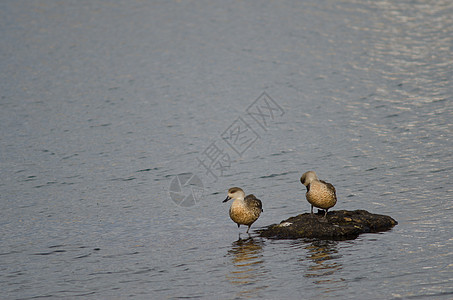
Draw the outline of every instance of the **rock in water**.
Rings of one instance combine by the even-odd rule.
[[[280,239],[310,238],[329,239],[337,240],[354,239],[361,233],[374,233],[388,230],[398,224],[394,219],[388,216],[370,213],[364,210],[346,211],[348,210],[331,211],[325,219],[321,210],[318,214],[305,213],[288,219],[283,221],[279,224],[275,224],[271,225],[266,228],[259,231],[260,236],[269,238]]]

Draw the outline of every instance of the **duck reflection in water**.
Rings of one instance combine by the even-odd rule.
[[[231,248],[228,252],[227,256],[231,257],[232,267],[227,277],[232,285],[242,287],[240,291],[238,292],[237,297],[241,298],[246,297],[257,298],[268,285],[260,284],[265,282],[265,275],[267,272],[264,267],[263,250],[263,243],[261,239],[255,239],[249,236],[248,238],[244,239],[240,238],[232,244]]]
[[[344,288],[344,280],[335,276],[337,271],[342,269],[342,265],[337,260],[341,257],[338,253],[337,246],[339,242],[333,241],[321,240],[317,240],[304,247],[307,251],[306,257],[312,261],[312,262],[304,276],[308,278],[317,278],[314,281],[315,284],[326,284],[324,293],[331,292],[331,291]]]

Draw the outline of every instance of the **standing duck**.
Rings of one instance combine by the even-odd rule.
[[[230,208],[229,212],[230,218],[238,225],[238,229],[242,225],[248,225],[247,234],[251,226],[259,217],[262,211],[262,202],[258,199],[252,194],[245,196],[244,192],[241,188],[233,187],[228,190],[228,194],[227,198],[223,201],[224,203],[232,199],[234,200]]]
[[[325,210],[325,214],[324,217],[326,217],[329,208],[333,207],[336,204],[337,200],[335,187],[331,184],[321,180],[320,181],[314,171],[308,171],[301,176],[300,182],[307,187],[306,197],[307,201],[311,204],[311,213],[313,213],[313,207],[317,207]]]

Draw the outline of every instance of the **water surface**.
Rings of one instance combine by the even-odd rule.
[[[0,4],[1,59],[0,140],[0,285],[4,299],[65,298],[111,299],[118,298],[286,299],[337,298],[362,299],[451,298],[453,293],[452,184],[452,134],[453,7],[451,1],[343,1],[214,2],[192,1],[141,1],[93,2],[11,1]],[[320,178],[335,184],[339,201],[334,209],[362,209],[393,217],[400,223],[389,232],[363,235],[352,241],[289,240],[267,240],[238,229],[228,216],[228,204],[221,204],[229,187],[238,186],[262,200],[265,211],[251,229],[257,229],[309,210],[299,178],[306,170],[316,170]],[[196,195],[191,199],[182,197],[192,192],[189,186],[175,192],[174,178],[184,182],[195,178]]]

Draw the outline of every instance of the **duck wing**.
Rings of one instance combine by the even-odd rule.
[[[263,211],[262,207],[262,203],[261,200],[258,199],[252,194],[249,195],[244,198],[244,199],[248,206],[260,208],[259,209],[262,211]]]
[[[332,190],[334,194],[336,197],[336,190],[334,186],[330,183],[326,182],[322,180],[319,181],[324,184],[328,187],[329,190],[330,188],[331,192]]]

